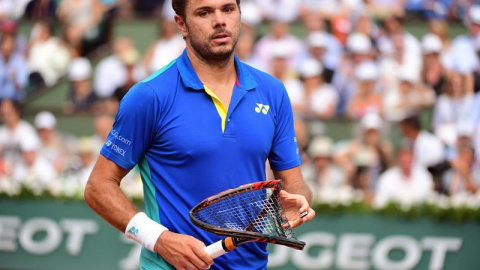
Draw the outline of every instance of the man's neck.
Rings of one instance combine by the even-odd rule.
[[[220,61],[216,62],[214,61],[208,62],[198,56],[193,50],[194,49],[187,48],[187,54],[196,73],[202,83],[210,87],[214,85],[223,86],[227,86],[235,83],[236,77],[236,71],[234,63],[234,58],[233,53],[229,58],[224,61]]]

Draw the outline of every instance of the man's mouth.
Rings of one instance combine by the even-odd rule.
[[[226,33],[219,33],[221,34],[217,34],[213,36],[213,40],[220,43],[227,42],[230,37],[230,35]]]

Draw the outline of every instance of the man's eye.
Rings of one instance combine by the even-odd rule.
[[[203,11],[198,14],[200,17],[205,17],[210,13],[206,11]]]
[[[231,13],[234,9],[231,7],[227,7],[229,8],[224,8],[223,12],[224,11],[226,13]]]

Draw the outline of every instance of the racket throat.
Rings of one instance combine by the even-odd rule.
[[[236,248],[241,244],[245,242],[235,237],[228,237],[222,240],[222,246],[225,251],[230,251]]]

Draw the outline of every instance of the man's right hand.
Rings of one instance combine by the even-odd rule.
[[[172,265],[175,269],[184,270],[189,269],[187,270],[208,269],[213,264],[213,260],[204,250],[205,246],[204,243],[191,236],[174,233],[169,231],[164,231],[158,239],[155,245],[155,251],[162,256],[162,258]]]

